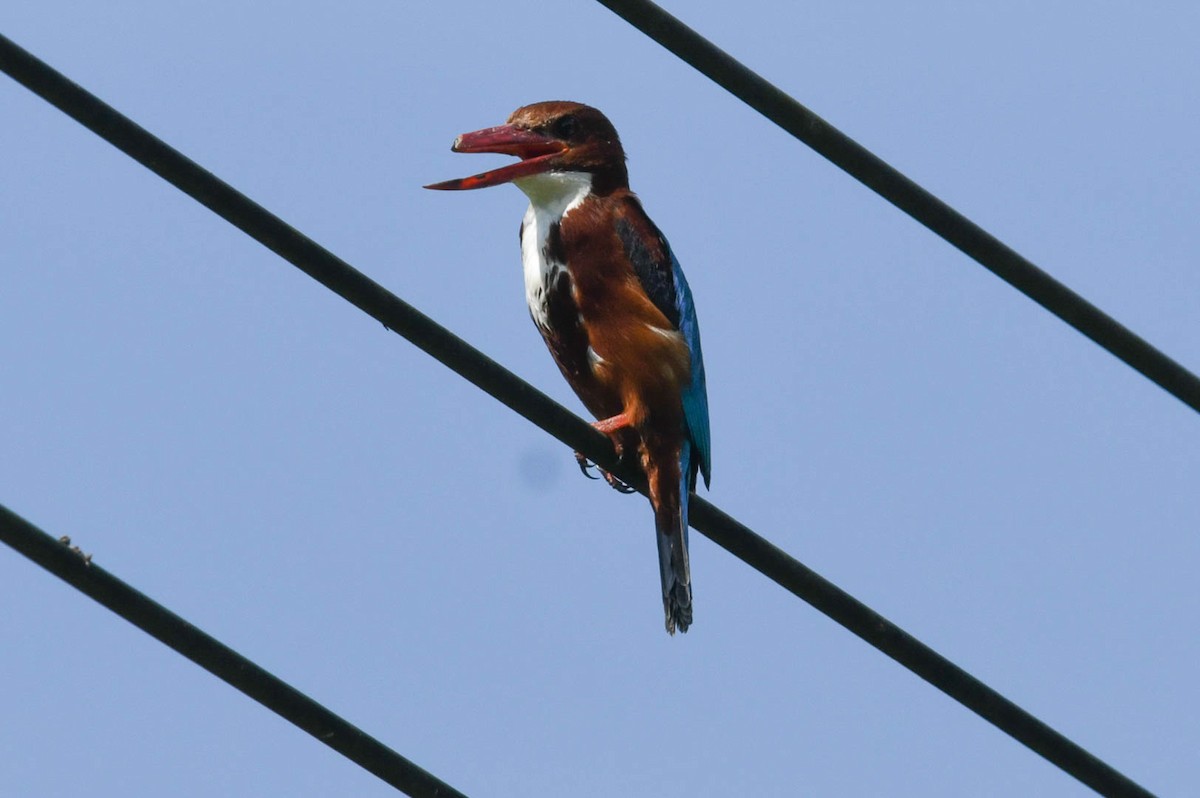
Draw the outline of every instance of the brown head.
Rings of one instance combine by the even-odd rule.
[[[548,101],[520,107],[510,115],[506,124],[460,135],[451,147],[454,152],[477,153],[493,152],[514,155],[522,159],[518,163],[465,178],[433,184],[425,187],[440,190],[459,190],[483,188],[549,172],[580,172],[592,175],[592,192],[603,195],[628,185],[625,156],[615,129],[606,117],[596,109],[579,103],[563,101]]]

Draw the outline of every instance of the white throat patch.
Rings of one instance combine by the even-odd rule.
[[[589,172],[549,172],[521,178],[512,182],[530,198],[530,205],[524,217],[521,237],[522,257],[527,303],[535,322],[544,329],[549,327],[546,302],[549,287],[566,264],[552,260],[549,255],[548,238],[552,225],[558,223],[583,202],[591,192],[592,178]]]
[[[532,206],[551,215],[556,219],[564,215],[583,201],[590,192],[592,185],[592,175],[586,172],[544,172],[512,181],[518,188],[529,197]]]

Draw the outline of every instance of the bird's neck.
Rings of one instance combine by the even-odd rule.
[[[514,184],[529,197],[532,209],[541,217],[557,221],[584,202],[592,193],[592,175],[587,172],[566,171],[562,172],[547,172],[515,180]]]

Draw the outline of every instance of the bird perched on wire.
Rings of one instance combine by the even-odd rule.
[[[451,150],[466,153],[501,153],[520,157],[520,162],[469,177],[430,185],[431,189],[464,191],[512,182],[531,200],[520,229],[526,296],[531,316],[563,375],[591,413],[599,419],[593,426],[609,436],[621,457],[635,456],[646,474],[655,520],[667,632],[686,631],[693,618],[688,542],[688,498],[700,471],[707,486],[710,476],[710,438],[705,376],[697,319],[689,286],[666,240],[629,188],[624,151],[612,123],[598,110],[575,102],[553,101],[524,106],[512,113],[503,125],[460,135]],[[625,486],[606,472],[604,476],[618,490]],[[588,462],[576,454],[586,475]]]

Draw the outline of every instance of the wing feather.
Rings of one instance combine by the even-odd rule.
[[[691,378],[683,392],[682,401],[688,433],[698,467],[707,487],[711,476],[711,448],[705,372],[698,323],[691,291],[680,265],[664,236],[645,214],[639,203],[633,200],[618,221],[618,235],[643,289],[651,301],[683,336],[689,351]],[[694,485],[695,473],[689,468],[684,477]]]

